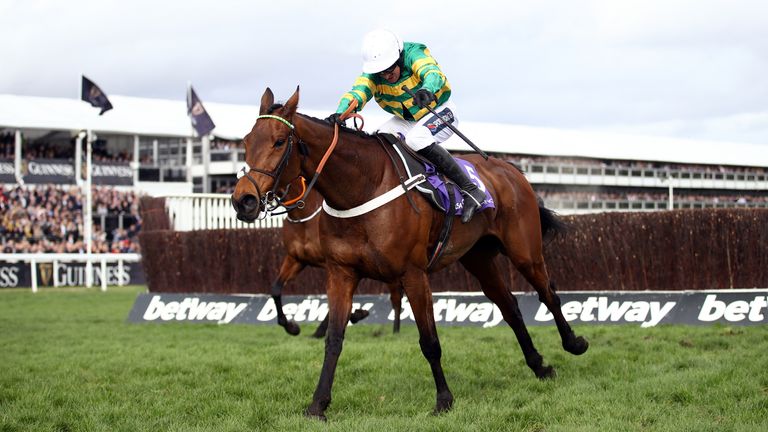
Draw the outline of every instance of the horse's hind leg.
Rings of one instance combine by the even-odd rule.
[[[552,366],[545,366],[542,357],[535,348],[524,321],[516,299],[507,288],[494,258],[495,252],[473,249],[460,260],[464,267],[477,278],[485,295],[499,307],[505,320],[514,331],[527,364],[539,379],[554,377],[556,373]]]
[[[352,312],[349,320],[353,325],[363,320],[369,316],[370,312],[364,309],[360,308]],[[328,314],[326,316],[312,335],[312,337],[316,338],[320,338],[325,337],[327,331],[329,320]]]
[[[572,354],[579,355],[587,351],[589,345],[586,339],[580,336],[576,336],[569,324],[562,314],[560,297],[555,292],[554,287],[549,278],[544,261],[543,256],[539,255],[538,259],[529,261],[513,259],[514,264],[527,280],[536,290],[539,296],[539,300],[546,305],[553,316],[561,338],[563,348]]]
[[[454,398],[447,384],[441,364],[441,348],[435,323],[432,298],[426,273],[418,269],[414,269],[403,276],[403,286],[408,297],[420,335],[419,342],[421,349],[431,368],[436,387],[436,403],[433,413],[438,414],[451,409]]]
[[[400,284],[394,283],[388,285],[390,293],[390,300],[394,313],[393,333],[399,333],[401,321],[402,301],[403,290]]]
[[[283,311],[282,304],[282,290],[285,284],[294,278],[305,266],[305,265],[288,254],[283,260],[279,272],[278,276],[271,288],[271,295],[276,307],[278,324],[284,328],[286,332],[294,336],[300,334],[300,328],[294,320],[288,320]]]

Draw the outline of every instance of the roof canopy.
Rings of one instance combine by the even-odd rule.
[[[486,152],[628,160],[701,164],[768,167],[768,145],[707,141],[546,128],[504,124],[463,122],[459,126],[461,131]],[[51,98],[9,95],[0,95],[0,127],[14,129],[59,130],[76,132],[87,129],[103,133],[182,137],[192,136],[194,132],[186,112],[186,101],[141,98],[115,95],[109,96],[114,108],[100,117],[97,109],[78,99]],[[216,125],[213,134],[226,139],[240,139],[250,131],[258,115],[259,106],[250,106],[204,102],[204,106]],[[366,130],[372,131],[389,117],[382,113],[366,113]],[[445,144],[449,149],[470,151],[470,147],[455,135]],[[322,118],[329,113],[299,109],[303,114]]]

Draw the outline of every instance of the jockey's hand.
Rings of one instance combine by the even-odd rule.
[[[422,88],[415,92],[413,99],[414,99],[414,104],[421,108],[425,108],[432,102],[436,102],[437,99],[434,93],[426,89]]]
[[[343,126],[345,125],[345,121],[341,120],[341,115],[343,114],[337,113],[333,113],[325,119],[325,120],[329,122],[333,125],[334,124],[340,124],[338,125]]]

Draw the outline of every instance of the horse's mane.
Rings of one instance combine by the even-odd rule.
[[[340,131],[358,136],[364,138],[374,138],[376,134],[371,134],[363,131],[359,131],[355,129],[344,126],[340,126]],[[332,125],[326,120],[320,119],[300,113],[296,114],[301,116],[301,117],[321,125],[332,127]],[[279,103],[275,103],[267,109],[267,114],[271,114],[278,109],[283,107],[283,104]]]
[[[508,163],[518,170],[521,174],[525,174],[525,171],[516,163],[510,160],[507,160]]]

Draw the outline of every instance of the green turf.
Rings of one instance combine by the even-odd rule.
[[[141,287],[98,289],[43,289],[35,295],[28,290],[0,290],[0,431],[328,431],[758,431],[768,431],[768,327],[703,327],[669,326],[647,329],[631,326],[580,326],[575,330],[590,339],[591,349],[579,358],[562,351],[555,328],[530,327],[531,334],[546,362],[557,367],[558,378],[539,382],[525,365],[511,329],[440,328],[444,368],[456,401],[452,412],[433,417],[434,387],[428,365],[420,353],[416,328],[407,324],[399,336],[391,336],[389,326],[361,325],[349,328],[337,373],[328,424],[304,418],[302,412],[309,402],[322,365],[323,342],[308,337],[315,326],[304,326],[300,337],[289,337],[282,329],[270,326],[181,324],[128,324],[125,319]]]

